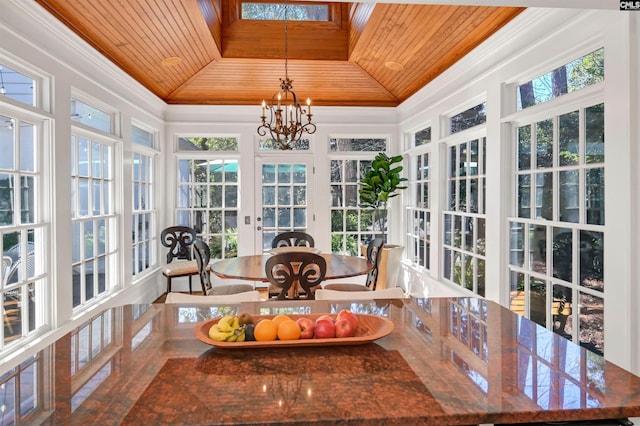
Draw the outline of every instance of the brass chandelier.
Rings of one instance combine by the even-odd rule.
[[[299,141],[304,133],[313,134],[316,130],[316,125],[312,123],[311,100],[307,97],[306,109],[302,107],[292,87],[292,81],[288,76],[288,18],[287,14],[288,8],[287,1],[285,1],[285,78],[280,80],[280,91],[272,96],[270,104],[262,100],[262,112],[261,119],[262,123],[257,130],[260,137],[269,134],[280,150],[292,150],[294,144]],[[303,116],[306,116],[306,123],[302,124]],[[267,111],[269,116],[267,121]]]

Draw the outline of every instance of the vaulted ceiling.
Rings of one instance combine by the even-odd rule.
[[[284,77],[284,22],[243,20],[240,16],[241,0],[35,0],[102,54],[168,104],[256,105],[279,90],[279,78]],[[321,22],[288,21],[288,72],[297,95],[311,98],[314,105],[347,106],[397,106],[431,81],[520,13],[524,8],[507,7],[367,3],[323,3],[329,6],[329,21]],[[251,0],[255,2],[277,2],[277,0]]]

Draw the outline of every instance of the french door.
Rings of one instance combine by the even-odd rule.
[[[313,234],[313,208],[312,204],[313,196],[313,157],[296,155],[295,159],[290,156],[266,157],[256,157],[256,183],[255,187],[258,192],[256,196],[255,214],[256,220],[256,253],[270,249],[273,237],[279,233],[287,231],[301,231]]]

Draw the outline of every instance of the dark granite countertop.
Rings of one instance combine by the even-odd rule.
[[[249,303],[238,306],[181,306],[175,305],[125,306],[114,309],[84,334],[91,343],[89,353],[83,353],[82,331],[65,336],[41,354],[44,384],[49,376],[54,405],[49,413],[41,413],[39,419],[52,424],[214,424],[415,425],[419,424],[456,425],[626,418],[640,415],[640,378],[620,368],[492,302],[473,298],[445,298],[359,302],[296,301]],[[387,317],[394,322],[394,331],[375,342],[357,346],[239,349],[219,349],[196,340],[193,329],[197,322],[225,314],[246,311],[256,314],[294,313],[298,314],[335,313],[343,308]]]

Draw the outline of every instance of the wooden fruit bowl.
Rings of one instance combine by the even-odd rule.
[[[209,338],[208,333],[210,328],[221,319],[217,318],[200,323],[195,326],[194,331],[197,338],[204,343],[221,348],[254,348],[287,347],[322,346],[345,345],[359,345],[371,342],[388,335],[394,328],[393,322],[383,317],[364,314],[356,314],[359,320],[359,325],[354,337],[342,338],[326,338],[318,339],[314,338],[310,339],[262,341],[228,342],[217,341]],[[315,321],[319,316],[328,314],[310,314],[306,315],[296,314],[290,314],[289,317],[294,320],[305,317]],[[252,315],[256,323],[261,319],[270,319],[276,315]],[[331,315],[334,320],[336,315]]]

